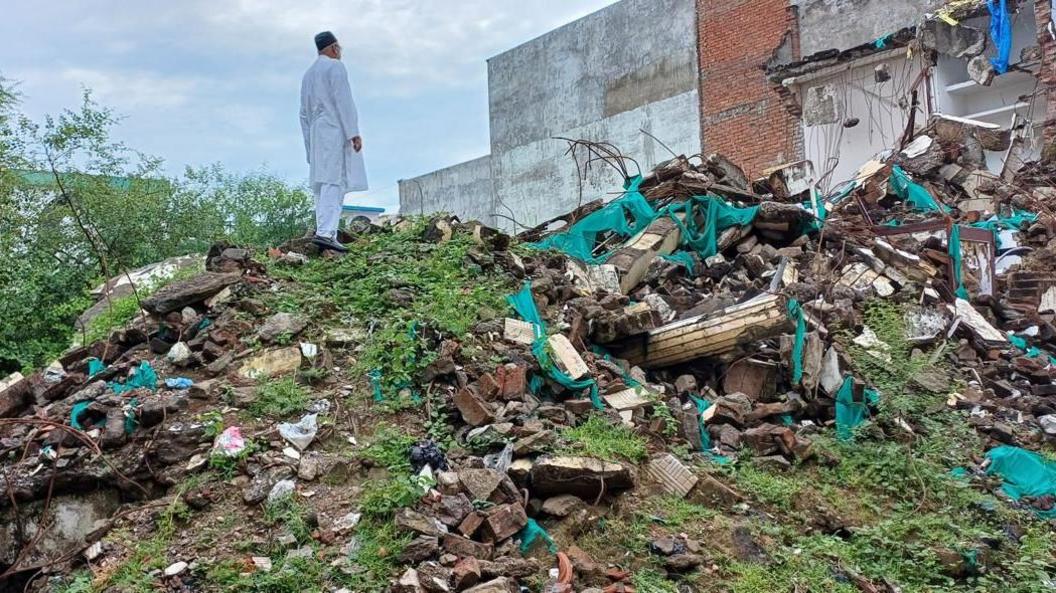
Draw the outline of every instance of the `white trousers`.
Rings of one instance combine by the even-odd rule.
[[[316,236],[336,239],[345,193],[343,188],[337,185],[329,184],[314,184],[314,190],[316,205]]]

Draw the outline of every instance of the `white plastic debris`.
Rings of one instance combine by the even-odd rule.
[[[282,452],[285,456],[295,460],[300,460],[301,456],[300,452],[296,449],[292,447],[285,447]]]
[[[226,428],[216,439],[213,448],[213,453],[229,457],[235,457],[242,453],[246,447],[245,441],[241,434],[240,427],[235,426]]]
[[[301,352],[304,357],[309,359],[313,359],[317,356],[319,351],[318,346],[312,343],[304,342],[300,343]]]
[[[298,423],[283,423],[279,424],[278,429],[281,436],[288,442],[301,451],[307,449],[315,437],[318,431],[317,418],[318,414],[306,414]]]

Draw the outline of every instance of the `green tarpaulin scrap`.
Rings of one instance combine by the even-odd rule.
[[[626,181],[624,195],[585,217],[563,232],[552,235],[536,243],[527,245],[533,248],[544,250],[550,249],[557,250],[586,263],[602,263],[610,256],[611,252],[594,257],[593,250],[598,234],[611,231],[625,238],[629,238],[644,229],[656,218],[657,214],[638,190],[643,178],[640,175]]]
[[[91,378],[105,370],[106,366],[102,361],[96,358],[90,358],[88,361],[88,372],[89,378]]]
[[[85,428],[80,422],[80,417],[87,409],[90,406],[91,402],[87,401],[83,401],[74,404],[71,411],[70,426],[78,430],[84,430]]]
[[[554,381],[571,390],[590,389],[590,398],[595,408],[600,409],[604,407],[600,397],[598,384],[592,377],[576,381],[560,370],[552,360],[548,350],[546,328],[532,297],[530,281],[526,281],[521,291],[514,295],[507,296],[507,300],[518,314],[526,321],[532,324],[535,337],[532,346],[532,351],[542,369]]]
[[[660,216],[670,216],[680,229],[681,235],[680,246],[691,248],[703,260],[717,253],[717,238],[719,233],[733,226],[743,226],[751,224],[759,211],[759,206],[741,207],[733,206],[717,196],[695,196],[684,202],[669,205],[659,211],[655,211],[638,189],[642,181],[641,175],[626,181],[624,194],[601,209],[588,215],[564,232],[554,234],[528,246],[537,249],[552,249],[560,251],[582,262],[593,264],[601,263],[607,260],[612,251],[596,256],[592,254],[598,235],[604,232],[612,232],[626,239],[645,229]],[[704,228],[698,228],[697,215],[703,208]]]
[[[802,379],[803,371],[803,354],[805,342],[806,326],[805,315],[799,302],[795,299],[789,299],[787,305],[787,311],[790,319],[796,323],[795,335],[792,354],[793,372],[793,385],[799,385]]]
[[[948,255],[950,256],[953,266],[953,271],[956,284],[956,296],[962,299],[969,300],[969,295],[963,284],[963,260],[961,251],[960,230],[959,225],[954,224],[949,234],[948,245]]]
[[[1056,463],[1048,460],[1035,453],[1013,446],[1002,446],[990,450],[986,455],[990,462],[985,473],[989,475],[996,475],[1003,479],[1002,491],[1013,499],[1018,500],[1025,496],[1033,497],[1056,496]],[[1035,510],[1038,515],[1047,518],[1056,518],[1056,508],[1047,511]]]
[[[1011,332],[1009,332],[1007,336],[1010,343],[1017,348],[1025,353],[1028,358],[1039,358],[1045,356],[1048,358],[1049,364],[1056,366],[1056,357],[1046,354],[1036,347],[1029,346],[1025,338],[1018,336]]]
[[[879,393],[872,389],[864,389],[864,401],[855,401],[853,396],[854,388],[854,378],[848,375],[836,396],[836,408],[835,413],[838,439],[847,440],[853,438],[853,430],[865,421],[870,415],[868,406],[877,404],[879,400]]]
[[[157,375],[149,362],[143,361],[128,380],[123,384],[116,381],[109,383],[110,388],[116,393],[120,394],[132,391],[136,389],[144,388],[152,390],[156,390],[157,386]]]
[[[546,530],[533,519],[529,518],[527,523],[518,536],[521,540],[520,551],[523,554],[527,554],[535,543],[540,538],[547,543],[548,552],[555,555],[558,551],[558,546]]]
[[[897,165],[893,167],[890,179],[891,188],[900,199],[908,203],[918,210],[926,212],[949,212],[950,208],[945,206],[941,207],[932,195],[923,186],[912,181],[901,167]]]

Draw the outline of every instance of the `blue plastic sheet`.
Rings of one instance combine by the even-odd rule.
[[[183,377],[170,377],[165,380],[166,387],[170,389],[189,389],[193,384],[193,380]]]
[[[105,370],[106,366],[102,361],[96,358],[90,358],[88,361],[88,374],[89,378],[91,378]]]
[[[991,39],[997,49],[997,56],[991,59],[991,63],[998,74],[1003,74],[1008,71],[1011,52],[1012,38],[1012,23],[1007,8],[1007,0],[987,0],[987,5],[991,18],[989,30]]]

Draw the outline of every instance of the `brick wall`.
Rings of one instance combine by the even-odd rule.
[[[1045,155],[1047,160],[1053,160],[1054,152],[1052,146],[1056,140],[1056,43],[1047,30],[1047,26],[1051,18],[1051,5],[1050,0],[1035,0],[1034,8],[1038,34],[1038,40],[1041,51],[1041,62],[1038,75],[1038,92],[1043,94],[1047,102],[1047,106],[1044,124],[1043,141],[1046,148]]]
[[[799,57],[798,39],[795,13],[786,0],[697,0],[702,140],[705,153],[720,152],[744,168],[750,178],[758,176],[763,169],[800,158],[802,142],[799,122],[784,108],[781,99],[766,80],[763,67],[783,44],[795,59]]]

